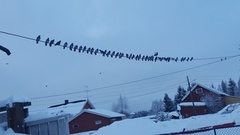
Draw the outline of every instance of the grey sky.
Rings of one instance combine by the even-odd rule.
[[[113,1],[107,0],[95,1],[91,0],[83,1],[76,0],[68,1],[61,0],[43,1],[33,1],[29,0],[21,1],[14,0],[8,1],[1,0],[0,9],[0,17],[1,21],[0,30],[34,38],[41,34],[43,40],[49,37],[56,40],[61,40],[65,42],[97,48],[128,53],[151,55],[158,51],[160,56],[206,58],[220,56],[229,56],[239,54],[240,16],[240,1],[235,0],[231,1],[203,0],[199,1],[195,0],[171,1],[167,0],[137,1],[139,0],[125,1]],[[150,109],[151,101],[157,99],[163,98],[164,93],[175,94],[178,86],[179,85],[187,87],[186,76],[190,76],[190,80],[196,79],[196,82],[208,86],[212,83],[216,85],[222,80],[227,80],[231,77],[237,80],[239,76],[239,58],[231,59],[204,67],[136,83],[103,89],[91,90],[98,88],[170,73],[204,64],[218,60],[219,59],[178,63],[172,62],[152,62],[132,61],[125,59],[118,59],[106,58],[99,55],[95,56],[73,52],[68,49],[64,50],[60,47],[47,47],[42,44],[37,45],[32,41],[2,34],[0,34],[0,44],[10,49],[13,55],[8,56],[4,53],[0,53],[0,72],[1,92],[0,99],[5,99],[14,94],[20,94],[25,95],[31,98],[35,97],[76,92],[80,93],[51,98],[33,100],[34,104],[40,108],[42,104],[46,106],[61,102],[65,99],[73,100],[85,98],[88,94],[85,92],[87,86],[89,98],[97,107],[110,109],[112,103],[121,94],[128,98],[132,110],[145,109]]]

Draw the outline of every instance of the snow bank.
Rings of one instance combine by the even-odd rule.
[[[0,128],[0,135],[27,135],[25,134],[16,133],[10,128],[6,131],[3,130],[5,129]]]
[[[108,126],[101,128],[92,135],[131,135],[135,134],[140,135],[164,134],[180,132],[186,131],[190,131],[209,128],[225,125],[240,125],[240,104],[233,104],[226,107],[218,113],[214,114],[202,115],[190,117],[190,118],[175,120],[160,122],[155,123],[153,120],[144,118],[130,119],[128,119],[116,122]]]

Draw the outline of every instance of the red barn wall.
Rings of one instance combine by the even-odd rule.
[[[122,120],[122,119],[123,118],[119,117],[113,119],[115,120],[112,120],[113,118],[108,118],[97,115],[96,115],[89,113],[85,112],[83,113],[71,121],[69,123],[69,127],[71,135],[73,133],[85,132],[86,131],[96,130],[104,126],[109,125],[115,121]],[[95,122],[101,120],[101,124],[96,125]],[[74,125],[79,125],[79,127],[78,128],[74,128]]]
[[[207,109],[206,106],[195,106],[195,113],[194,111],[194,107],[192,106],[181,106],[181,110],[180,111],[184,119],[185,118],[186,118],[197,115],[202,115],[207,113]]]

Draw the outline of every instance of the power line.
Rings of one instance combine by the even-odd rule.
[[[140,82],[153,79],[162,77],[178,73],[183,72],[194,69],[210,65],[221,62],[227,60],[234,58],[239,57],[240,55],[233,55],[233,56],[226,58],[228,59],[223,59],[215,61],[200,65],[184,69],[168,73],[160,75],[147,78],[131,81],[117,84],[113,85],[109,85],[109,86],[102,87],[91,89],[88,90],[90,91],[94,91],[102,89],[111,88],[124,85]],[[47,98],[56,97],[60,96],[69,95],[85,92],[84,90],[82,91],[78,91],[69,93],[59,94],[47,96],[35,97],[31,99],[40,99]]]

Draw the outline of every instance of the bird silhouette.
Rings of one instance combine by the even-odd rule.
[[[78,47],[79,46],[75,45],[73,51],[74,49],[74,53],[78,48]]]
[[[99,51],[99,49],[96,49],[94,52],[94,53],[96,56]]]
[[[74,44],[72,42],[69,47],[70,51],[71,49],[71,52],[74,46]]]
[[[50,40],[48,37],[45,42],[45,45],[46,47],[49,42]]]
[[[66,41],[63,46],[63,50],[64,49],[68,46],[68,43]]]
[[[114,51],[111,53],[111,57],[113,57],[115,55],[115,51]]]
[[[41,38],[40,34],[36,39],[36,43],[38,44],[41,39]]]
[[[0,45],[0,50],[1,50],[7,54],[9,56],[11,54],[10,50],[5,47],[4,47]]]
[[[115,54],[115,58],[117,58],[119,56],[119,52],[118,52]]]
[[[91,56],[94,52],[94,48],[91,48],[90,52]]]
[[[78,49],[79,53],[80,53],[83,47],[81,45]]]
[[[156,52],[155,51],[154,56],[158,56],[158,52]]]
[[[102,55],[105,56],[107,51],[108,50],[104,50],[103,52],[102,50]]]
[[[124,58],[124,53],[120,53],[119,56],[120,60],[123,56]]]
[[[178,61],[178,57],[176,57],[175,60],[176,63]]]
[[[145,56],[143,55],[141,59],[142,61],[145,60]]]
[[[86,52],[87,52],[87,54],[90,52],[91,48],[89,47]]]
[[[191,57],[190,60],[191,62],[193,59],[193,57]]]
[[[85,47],[87,46],[84,46],[82,52],[85,52],[87,48]]]
[[[51,47],[54,43],[54,39],[50,41],[49,46]]]
[[[111,51],[108,51],[106,54],[107,57],[110,55]]]
[[[129,58],[129,54],[126,54],[126,58]]]
[[[59,41],[54,45],[56,46],[61,44],[61,40]]]

